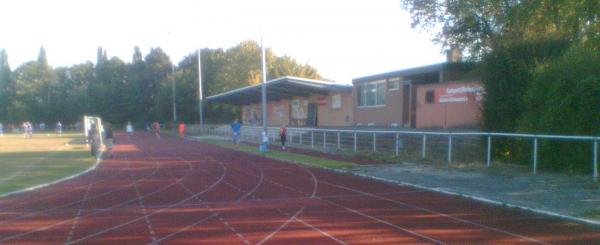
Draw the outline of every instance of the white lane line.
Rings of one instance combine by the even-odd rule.
[[[156,238],[154,230],[149,218],[147,210],[144,204],[143,199],[139,191],[139,189],[137,183],[134,184],[134,185],[138,198],[138,202],[142,210],[142,214],[144,215],[145,223],[152,240],[152,241],[156,241]]]
[[[304,211],[304,208],[301,208],[301,209],[295,212],[294,215],[287,220],[274,231],[272,232],[256,244],[259,245],[263,244],[266,242],[277,233],[284,228],[291,222],[301,213]]]
[[[482,228],[494,231],[526,240],[532,242],[543,244],[551,244],[529,237],[528,237],[508,231],[467,220],[436,211],[422,207],[410,204],[392,199],[375,195],[351,188],[331,183],[324,181],[320,181],[326,184],[332,186],[362,194],[366,196],[370,196],[378,199],[387,201],[403,206],[427,212],[433,214],[441,216],[460,222],[476,226]]]
[[[88,184],[86,192],[79,207],[78,211],[76,215],[75,219],[72,224],[66,240],[65,242],[69,242],[71,241],[74,234],[75,229],[77,226],[80,219],[81,214],[83,210],[82,208],[86,202],[88,195],[89,195],[92,184]]]
[[[347,245],[347,243],[338,239],[330,234],[308,223],[303,220],[298,218],[293,218],[297,221],[314,230],[337,242],[341,244]]]
[[[223,223],[226,221],[219,215],[221,214],[209,206],[201,199],[183,183],[180,183],[180,186],[183,188],[197,200],[212,213],[212,214],[194,223],[180,229],[163,237],[159,238],[158,240],[150,244],[155,244],[158,242],[163,241],[170,238],[191,228],[209,220],[214,217],[217,217],[219,221]],[[222,175],[219,177],[218,181],[214,183],[211,186],[205,185],[208,188],[202,191],[207,192],[214,188],[217,184],[224,183],[229,184],[224,179],[228,171],[224,164],[219,161],[215,161],[222,167],[223,171]],[[244,236],[237,232],[233,229],[234,233],[246,244],[250,244],[245,238]],[[205,170],[201,170],[211,176],[216,177],[211,173]],[[182,159],[186,162],[191,165],[188,160]],[[234,227],[229,226],[230,230]],[[235,202],[239,202],[240,199]]]
[[[0,224],[2,224],[23,219],[29,217],[40,214],[41,213],[47,213],[54,210],[63,208],[80,203],[82,201],[80,200],[69,203],[42,210],[30,213],[10,219],[0,221]],[[124,186],[120,189],[114,189],[88,198],[88,201],[91,200],[100,198],[118,191],[131,186],[131,184],[127,184],[129,185]],[[149,178],[154,175],[157,171],[159,167],[158,165],[154,168],[154,171],[143,177],[138,180],[139,181]],[[97,165],[101,162],[98,160],[96,164]],[[135,198],[130,200],[127,202],[135,200]],[[103,181],[97,181],[96,184]]]
[[[53,224],[31,230],[0,239],[0,244],[5,241],[11,240],[16,238],[21,237],[37,232],[46,230],[72,221],[74,219],[70,219],[58,222]],[[110,207],[103,209],[97,212],[87,214],[82,217],[85,217],[112,210],[126,205],[137,200],[137,198],[131,198],[131,199],[114,205]],[[180,178],[177,182],[164,186],[152,192],[143,196],[150,196],[160,192],[171,187],[171,186],[176,185],[178,181],[182,181],[186,178],[189,173],[184,176]],[[146,176],[149,178],[153,174]],[[129,187],[130,185],[125,186]],[[155,173],[156,171],[152,172]],[[87,199],[90,200],[92,199]]]
[[[366,214],[361,212],[344,206],[316,196],[314,198],[345,209],[348,211],[373,220],[378,222],[384,224],[413,235],[434,243],[439,244],[446,244],[442,242],[430,237],[421,234],[399,226],[391,223]],[[299,167],[310,173],[313,179],[316,180],[316,176],[309,169],[297,164],[293,164]],[[291,190],[304,194],[304,192],[295,188],[289,187],[285,187]],[[319,181],[322,182],[324,181]]]

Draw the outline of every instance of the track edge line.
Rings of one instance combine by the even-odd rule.
[[[88,173],[96,169],[97,167],[100,163],[102,159],[103,151],[101,151],[99,156],[96,160],[95,164],[89,168],[81,172],[56,180],[49,182],[26,188],[10,192],[3,194],[0,195],[0,198],[4,198],[10,196],[19,194],[39,189],[60,183],[68,180],[73,179]]]

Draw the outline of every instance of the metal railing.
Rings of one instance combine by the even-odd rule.
[[[473,163],[484,163],[488,168],[492,165],[493,140],[497,138],[510,138],[530,141],[531,147],[531,170],[534,175],[538,173],[538,146],[540,140],[553,140],[586,142],[590,143],[592,157],[591,168],[594,181],[598,180],[598,143],[600,137],[590,136],[581,136],[530,134],[480,132],[446,132],[395,130],[362,130],[307,128],[299,128],[287,127],[288,146],[332,152],[355,154],[357,153],[386,154],[401,156],[405,159],[417,161],[425,159],[440,160],[449,163],[455,161]],[[208,125],[200,129],[196,126],[197,133],[224,137],[231,137],[231,128],[227,125]],[[259,142],[263,127],[243,126],[240,140],[250,142]],[[279,127],[268,127],[268,135],[271,142],[279,142]]]

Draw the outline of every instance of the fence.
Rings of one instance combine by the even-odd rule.
[[[505,133],[467,132],[398,131],[388,130],[354,130],[310,128],[291,128],[287,128],[288,144],[293,147],[312,149],[343,154],[372,154],[402,156],[404,160],[419,161],[425,159],[441,161],[450,163],[454,161],[468,163],[484,163],[488,168],[492,163],[492,153],[494,139],[505,137],[530,141],[531,147],[531,170],[534,175],[538,172],[538,146],[540,140],[552,140],[585,142],[590,143],[592,158],[591,167],[594,180],[598,179],[598,143],[600,137],[586,136],[546,135]],[[226,137],[231,137],[231,128],[227,125],[208,125],[201,128],[195,127],[196,133]],[[240,140],[250,142],[259,142],[263,127],[243,126]],[[271,142],[278,142],[278,127],[268,127],[268,135]]]

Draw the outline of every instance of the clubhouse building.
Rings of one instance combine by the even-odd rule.
[[[468,128],[478,128],[481,112],[481,102],[484,95],[484,90],[479,78],[472,74],[474,68],[472,64],[457,62],[446,62],[437,64],[377,74],[353,79],[352,85],[341,85],[326,81],[308,79],[288,76],[275,79],[267,82],[267,96],[268,124],[272,126],[315,127],[340,127],[357,126],[387,128],[443,129]],[[233,104],[241,107],[241,120],[244,125],[262,125],[261,98],[261,83],[207,97],[208,102]]]

